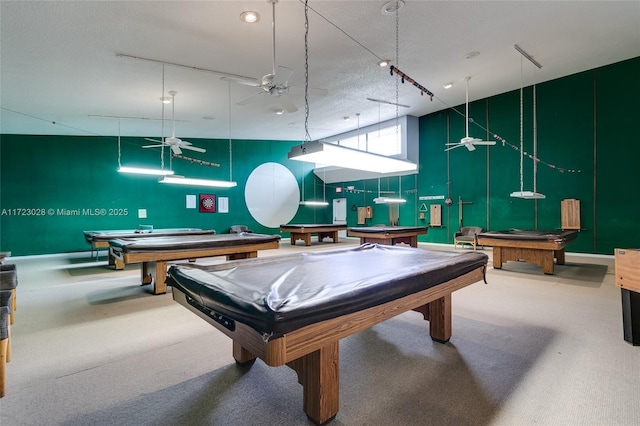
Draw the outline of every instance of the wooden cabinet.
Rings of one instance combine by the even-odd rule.
[[[433,204],[431,205],[430,206],[430,218],[429,225],[432,227],[438,227],[442,226],[442,206],[439,204]]]
[[[580,200],[574,199],[565,199],[561,201],[561,228],[564,230],[576,229],[577,230],[581,229],[580,216]]]
[[[636,249],[615,249],[615,282],[618,287],[640,293],[640,250]]]

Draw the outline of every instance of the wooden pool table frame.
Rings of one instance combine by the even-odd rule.
[[[413,230],[408,230],[400,232],[387,232],[383,231],[379,232],[366,232],[358,231],[358,228],[348,228],[348,236],[353,237],[360,237],[360,244],[369,243],[376,243],[386,245],[395,245],[401,243],[408,244],[412,247],[418,248],[418,235],[422,235],[427,233],[427,227],[422,228],[420,227]]]
[[[279,240],[277,241],[268,241],[261,243],[237,245],[230,245],[222,247],[203,248],[169,251],[152,251],[125,253],[112,246],[109,247],[110,256],[115,260],[115,269],[124,269],[126,264],[141,263],[141,285],[153,284],[153,294],[163,294],[167,292],[166,278],[169,261],[186,260],[194,260],[198,258],[221,256],[227,256],[227,260],[234,260],[250,258],[256,258],[258,250],[279,249]]]
[[[294,225],[281,225],[280,230],[283,232],[290,232],[290,242],[292,246],[295,245],[297,240],[303,240],[306,246],[311,246],[311,234],[318,234],[318,242],[321,243],[325,237],[331,238],[334,243],[338,243],[339,239],[338,235],[339,231],[348,229],[346,225],[336,225],[326,224],[328,225],[315,226],[301,225],[298,227]]]
[[[410,310],[418,311],[429,323],[430,335],[433,340],[442,343],[448,342],[452,334],[451,320],[452,316],[451,296],[452,292],[485,279],[485,267],[485,265],[463,275],[425,290],[373,307],[306,326],[272,339],[259,333],[251,327],[236,321],[234,331],[230,330],[189,303],[187,296],[176,288],[172,291],[174,300],[181,304],[231,338],[233,342],[233,356],[238,365],[251,365],[258,357],[270,366],[279,366],[286,365],[297,372],[298,381],[303,387],[303,400],[304,410],[310,420],[317,424],[326,424],[335,417],[339,409],[339,340]]]
[[[478,245],[493,247],[493,268],[497,269],[501,269],[503,264],[509,261],[523,261],[535,264],[543,269],[544,274],[554,275],[554,257],[558,265],[565,265],[565,246],[575,240],[562,241],[546,240],[531,240],[517,239],[495,238],[487,237],[486,234],[478,234]]]

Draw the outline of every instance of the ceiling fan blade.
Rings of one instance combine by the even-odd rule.
[[[175,144],[172,144],[171,147],[172,152],[177,155],[183,154],[179,146]]]
[[[252,101],[255,97],[264,93],[267,93],[263,91],[259,91],[261,92],[257,92],[242,100],[236,103],[238,105],[246,105]]]
[[[298,110],[297,106],[288,100],[283,97],[280,97],[280,103],[283,107],[288,113],[293,113],[298,111]]]
[[[480,140],[478,141],[474,141],[473,144],[476,145],[484,145],[491,146],[489,145],[494,145],[497,143],[494,141],[484,141]]]
[[[475,144],[466,144],[463,146],[466,146],[469,151],[475,151],[476,149],[474,145]]]
[[[153,148],[166,146],[162,144],[159,145],[146,145],[141,147],[144,148]]]
[[[184,146],[183,144],[182,149],[184,149],[198,152],[205,153],[206,151],[206,149],[201,148],[190,145]]]
[[[455,145],[445,149],[445,152],[464,146],[463,144],[453,144]],[[449,145],[448,143],[447,145]]]
[[[277,85],[285,84],[294,72],[294,71],[287,67],[282,66],[278,66],[276,69],[275,74],[273,78],[273,83]]]
[[[247,79],[232,77],[221,77],[221,80],[227,81],[232,83],[244,85],[254,87],[259,87],[261,86],[261,82],[257,79]]]
[[[145,140],[157,143],[161,143],[162,145],[163,141],[150,138],[145,138]]]

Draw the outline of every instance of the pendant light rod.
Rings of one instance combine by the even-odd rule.
[[[514,48],[533,64],[540,69],[542,68],[542,65],[538,62],[530,55],[520,47],[516,44],[515,43]]]

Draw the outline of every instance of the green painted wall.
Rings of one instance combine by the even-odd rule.
[[[227,189],[188,187],[158,184],[157,177],[116,173],[118,162],[118,141],[113,137],[26,136],[18,135],[3,135],[0,141],[1,180],[0,215],[0,250],[9,250],[15,255],[24,255],[82,251],[89,249],[83,237],[83,230],[134,229],[141,224],[151,224],[155,228],[194,227],[226,232],[232,224],[247,224],[254,232],[279,233],[279,229],[267,228],[257,223],[250,215],[244,199],[244,186],[249,175],[254,168],[266,162],[275,162],[283,164],[290,169],[299,182],[305,174],[305,192],[312,191],[317,180],[311,171],[311,165],[289,161],[286,156],[293,142],[233,140],[233,179],[238,182],[238,187]],[[172,166],[176,173],[194,177],[229,180],[229,161],[228,140],[192,140],[194,144],[208,149],[205,154],[197,154],[199,159],[219,163],[220,167],[204,166],[174,158]],[[123,165],[160,166],[160,151],[156,149],[140,149],[148,142],[141,138],[122,137],[121,142],[121,161]],[[187,209],[185,195],[206,193],[229,198],[229,213],[201,213],[196,209]],[[293,222],[310,222],[326,219],[317,217],[318,211],[301,206]],[[138,209],[147,209],[147,219],[138,219]]]
[[[578,240],[568,247],[568,251],[588,253],[613,254],[614,247],[640,247],[640,236],[630,231],[638,225],[640,207],[638,165],[640,146],[634,135],[639,108],[640,90],[640,57],[536,85],[538,149],[537,190],[547,197],[541,200],[527,200],[512,198],[508,194],[520,190],[520,151],[508,145],[520,146],[520,90],[509,92],[470,103],[470,115],[482,128],[470,124],[470,136],[488,139],[497,134],[509,143],[504,146],[480,147],[472,153],[462,148],[444,153],[445,143],[459,140],[465,133],[464,116],[451,109],[420,117],[420,156],[417,183],[409,176],[402,178],[402,193],[407,202],[400,207],[400,225],[428,224],[428,220],[420,220],[418,210],[423,202],[428,207],[433,203],[441,203],[443,227],[431,227],[426,235],[419,238],[423,242],[452,243],[454,234],[460,225],[458,199],[471,203],[463,205],[463,224],[482,226],[486,231],[512,228],[531,229],[555,229],[561,226],[560,200],[573,197],[581,201],[581,230]],[[354,186],[355,192],[345,192],[350,206],[374,205],[374,216],[369,224],[384,223],[389,218],[385,207],[372,204],[377,192],[377,180],[343,183],[341,187]],[[524,151],[533,155],[533,88],[524,87]],[[533,190],[533,160],[525,155],[523,171],[523,190]],[[453,205],[447,208],[443,201],[418,201],[417,196],[442,195],[453,199]],[[398,191],[398,178],[383,178],[381,188]],[[358,213],[349,210],[348,225],[355,226]],[[464,114],[464,104],[454,108]],[[357,192],[365,188],[369,193]]]
[[[444,153],[444,144],[464,137],[464,117],[451,109],[420,117],[420,171],[418,175],[380,179],[380,190],[397,192],[400,186],[407,202],[399,208],[400,225],[428,225],[428,220],[419,219],[419,206],[437,202],[443,205],[443,227],[432,227],[420,241],[450,244],[459,225],[458,198],[468,203],[463,206],[463,223],[493,230],[510,228],[553,229],[560,227],[560,201],[566,198],[580,199],[582,230],[577,242],[567,248],[573,252],[612,254],[615,247],[640,247],[640,239],[634,231],[640,209],[637,166],[640,147],[634,135],[640,95],[640,57],[537,85],[537,109],[538,153],[537,190],[547,197],[536,201],[510,198],[509,194],[520,189],[520,152],[510,146],[479,147],[474,153],[459,149]],[[356,226],[357,212],[352,207],[372,205],[375,213],[368,225],[388,223],[389,207],[372,203],[378,192],[378,179],[323,186],[311,171],[311,165],[287,160],[287,154],[294,142],[233,140],[233,175],[239,186],[229,189],[192,188],[158,184],[156,178],[117,174],[118,146],[116,137],[83,137],[2,135],[0,142],[0,249],[23,255],[88,250],[81,231],[91,229],[130,229],[146,223],[157,227],[201,227],[226,232],[231,224],[246,224],[256,232],[278,233],[279,229],[262,227],[251,217],[244,200],[244,185],[252,169],[268,161],[284,164],[298,180],[305,179],[305,199],[320,198],[325,190],[327,202],[339,197],[347,199],[348,226]],[[490,132],[470,124],[470,136],[489,138],[495,133],[514,146],[520,146],[520,95],[519,90],[470,103],[470,116]],[[208,150],[197,158],[221,164],[213,168],[175,159],[171,167],[179,174],[217,179],[229,179],[228,140],[193,140],[194,144]],[[121,163],[160,166],[160,151],[139,149],[148,142],[141,138],[121,138]],[[230,213],[202,213],[185,207],[185,194],[211,193],[229,198]],[[533,99],[531,86],[524,89],[524,151],[533,152]],[[332,221],[331,208],[300,207],[292,223],[323,223]],[[524,190],[533,190],[533,161],[525,156],[523,173]],[[419,201],[418,196],[443,195],[454,200],[451,208],[438,201]],[[147,209],[148,219],[137,219],[139,208]],[[105,215],[84,214],[104,208]],[[66,211],[81,213],[73,216],[62,214]],[[464,112],[464,104],[454,109]]]

